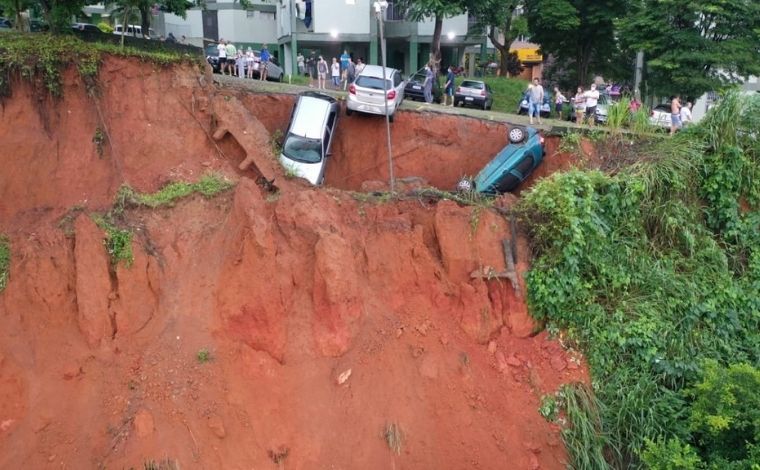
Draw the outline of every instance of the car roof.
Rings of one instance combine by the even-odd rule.
[[[300,95],[296,104],[296,110],[290,125],[289,132],[304,137],[312,139],[318,139],[322,137],[322,124],[325,120],[330,108],[335,100],[327,96],[312,92],[312,93],[305,92]]]
[[[382,67],[378,65],[366,65],[362,71],[358,76],[367,76],[378,77],[378,78],[383,76],[382,71]],[[393,68],[386,67],[386,72],[385,76],[387,80],[392,76],[393,72],[396,72],[397,70]]]

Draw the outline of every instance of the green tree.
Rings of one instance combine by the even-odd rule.
[[[86,3],[85,0],[38,0],[35,2],[30,2],[30,7],[35,4],[39,6],[45,19],[49,25],[52,33],[58,33],[70,30],[70,26],[71,18],[79,14]]]
[[[635,0],[631,12],[621,23],[620,35],[623,46],[631,50],[643,50],[647,61],[647,82],[653,91],[665,94],[679,93],[696,97],[709,90],[715,90],[727,83],[735,82],[741,77],[760,74],[760,3],[756,0]]]
[[[14,18],[13,23],[13,28],[20,31],[24,30],[24,26],[21,13],[27,9],[28,9],[31,3],[29,0],[0,0],[0,11],[3,11],[5,15]]]
[[[525,14],[532,40],[538,43],[545,54],[551,54],[575,73],[576,83],[587,84],[590,72],[603,72],[611,58],[615,56],[617,49],[615,30],[615,22],[625,14],[629,2],[621,0],[525,0]]]
[[[406,10],[408,20],[413,21],[420,21],[429,18],[434,18],[434,32],[431,47],[431,55],[437,71],[441,59],[440,46],[443,19],[461,14],[465,11],[465,0],[402,0],[396,4]]]
[[[499,66],[501,75],[506,77],[511,72],[516,71],[514,58],[509,51],[511,43],[519,36],[528,33],[526,17],[516,14],[524,1],[520,0],[468,0],[466,4],[468,12],[475,17],[477,22],[471,33],[480,34],[486,34],[499,52],[500,60]],[[520,68],[518,63],[518,74]]]

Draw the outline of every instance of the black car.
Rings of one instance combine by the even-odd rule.
[[[98,34],[103,34],[103,31],[99,29],[96,25],[87,23],[73,23],[71,26],[74,31],[83,31]]]
[[[12,29],[12,24],[10,20],[9,19],[0,17],[0,30],[8,29]]]
[[[424,101],[424,89],[423,85],[425,81],[425,70],[423,67],[408,78],[404,91],[404,97],[411,100]],[[440,103],[442,99],[442,92],[440,82],[437,76],[433,81],[432,93],[434,102]]]
[[[220,73],[221,68],[219,61],[219,52],[216,44],[211,44],[206,47],[205,52],[207,61],[212,67],[214,73]]]

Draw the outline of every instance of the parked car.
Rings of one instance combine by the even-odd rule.
[[[493,93],[489,85],[482,81],[465,80],[456,89],[454,95],[454,106],[465,106],[470,105],[479,107],[485,110],[491,109],[493,102]]]
[[[37,19],[31,19],[29,22],[29,32],[46,32],[50,29],[49,25],[45,22],[41,20]]]
[[[102,35],[103,31],[99,29],[96,25],[87,23],[73,23],[71,26],[74,31],[81,31],[90,32]]]
[[[457,185],[458,191],[476,191],[480,193],[493,195],[512,191],[534,171],[541,163],[545,154],[544,139],[535,128],[529,127],[525,128],[516,126],[511,128],[508,133],[509,142],[478,174],[475,178],[465,177]]]
[[[387,96],[387,109],[389,119],[392,123],[396,111],[404,99],[405,94],[405,83],[401,76],[400,71],[392,68],[387,68],[383,79],[383,67],[375,65],[366,65],[349,87],[349,92],[346,104],[346,114],[351,115],[354,111],[371,114],[386,115],[385,101]]]
[[[311,91],[300,93],[292,111],[289,127],[284,139],[280,161],[285,168],[315,185],[321,185],[324,180],[325,169],[336,127],[339,111],[339,106],[336,99],[327,95]]]
[[[426,76],[425,73],[425,68],[419,70],[409,77],[404,90],[405,98],[418,101],[424,101],[424,92],[423,88]],[[442,91],[440,81],[437,77],[433,79],[432,89],[433,101],[437,103],[440,103],[442,99]]]
[[[10,20],[6,18],[0,17],[0,31],[7,31],[12,29],[12,24]]]
[[[551,111],[552,97],[551,93],[545,92],[543,101],[540,108],[540,116],[546,118],[550,117]],[[518,115],[527,115],[529,108],[529,96],[530,92],[526,91],[523,96],[518,106]]]
[[[144,35],[142,29],[142,25],[137,25],[127,24],[126,27],[126,35],[136,37],[142,38],[151,39],[158,37],[153,29],[149,27],[148,35]],[[123,35],[124,28],[122,24],[115,24],[113,34],[116,35]]]
[[[661,104],[654,107],[651,111],[649,120],[651,125],[661,128],[670,129],[671,125],[671,108],[670,104]]]

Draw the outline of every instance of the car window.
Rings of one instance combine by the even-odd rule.
[[[383,89],[383,82],[385,82],[385,90],[392,89],[390,80],[384,80],[379,77],[375,77],[367,76],[360,75],[355,82],[355,85],[366,88],[381,90]]]
[[[396,73],[395,75],[394,73],[394,87],[396,87],[400,85],[402,80],[400,74]]]
[[[484,83],[482,82],[470,81],[466,80],[462,82],[461,87],[471,88],[476,89],[483,89],[484,87]]]
[[[322,139],[309,139],[292,134],[290,134],[287,138],[283,146],[283,154],[287,157],[293,160],[306,163],[317,163],[321,161],[323,149],[322,148]]]
[[[525,177],[532,169],[534,164],[534,160],[531,154],[527,154],[527,157],[520,162],[517,166],[517,170]]]

